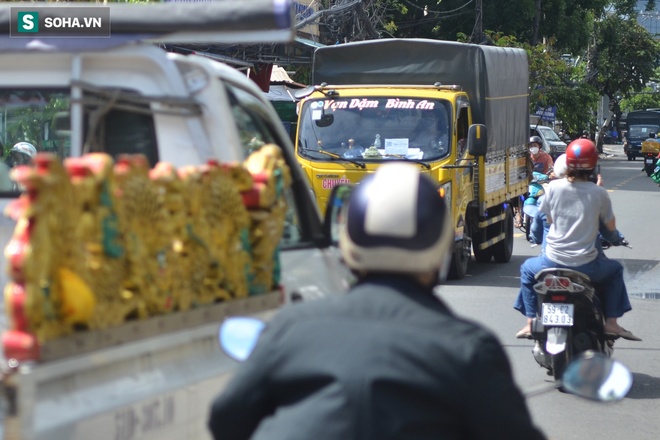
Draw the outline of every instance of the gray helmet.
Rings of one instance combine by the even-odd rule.
[[[529,140],[528,144],[537,143],[540,145],[544,144],[543,143],[542,139],[538,136],[533,136],[529,138]]]
[[[421,173],[416,165],[402,163],[382,164],[374,174],[364,179],[352,192],[346,215],[346,226],[341,232],[339,244],[343,258],[350,269],[372,272],[424,273],[435,269],[446,270],[450,257],[449,250],[454,236],[449,212],[444,199],[438,194],[438,185]]]

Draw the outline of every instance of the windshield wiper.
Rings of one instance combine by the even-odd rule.
[[[321,149],[317,150],[307,150],[310,151],[317,152],[331,157],[337,160],[341,160],[344,161],[349,162],[363,169],[367,167],[364,163],[350,159],[344,157],[335,153],[330,152],[325,150],[319,150]]]
[[[428,170],[430,170],[432,166],[425,161],[420,159],[417,159],[409,158],[403,155],[397,154],[385,154],[384,157],[395,157],[402,160],[417,163],[423,166]]]

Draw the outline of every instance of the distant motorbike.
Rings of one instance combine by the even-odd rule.
[[[521,196],[522,201],[523,221],[520,229],[525,233],[526,240],[530,241],[531,224],[538,210],[538,206],[540,203],[540,198],[544,195],[545,191],[543,184],[549,182],[549,176],[538,172],[533,172],[533,176],[528,188],[528,192],[523,196]]]
[[[535,360],[557,380],[561,378],[567,366],[576,355],[589,351],[594,351],[611,357],[614,345],[614,339],[608,338],[604,331],[605,319],[600,292],[585,274],[570,269],[558,268],[546,268],[535,275],[537,282],[534,287],[539,303],[537,316],[533,319],[531,329],[532,338],[536,341],[532,352]],[[613,244],[601,238],[601,244],[605,250]],[[621,237],[620,245],[629,246],[627,241]]]
[[[656,167],[657,153],[644,153],[644,169],[647,174],[649,177],[653,174]]]
[[[660,150],[660,143],[653,139],[649,139],[641,143],[641,151],[644,161],[644,170],[647,174],[647,176],[651,176],[654,172],[654,171]]]

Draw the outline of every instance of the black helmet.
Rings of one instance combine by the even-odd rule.
[[[528,144],[537,143],[540,145],[542,145],[543,144],[542,139],[538,136],[533,136],[529,138],[529,140]]]
[[[367,177],[353,190],[348,207],[346,226],[341,233],[339,244],[343,258],[350,269],[372,272],[423,273],[436,269],[445,271],[450,258],[449,250],[454,235],[449,213],[445,200],[438,194],[438,185],[422,174],[417,166],[403,163],[382,164],[373,175]]]

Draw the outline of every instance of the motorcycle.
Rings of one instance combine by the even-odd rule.
[[[549,181],[549,176],[538,172],[533,172],[533,176],[528,186],[528,191],[525,195],[521,196],[522,206],[522,223],[519,229],[525,233],[525,237],[527,241],[530,241],[531,226],[533,219],[536,214],[541,197],[544,195],[545,191],[543,185]]]
[[[656,167],[656,164],[658,153],[652,152],[648,152],[644,153],[644,171],[648,174],[646,175],[650,177],[653,174]]]
[[[656,161],[660,152],[660,143],[653,139],[649,139],[641,143],[641,152],[644,159],[644,167],[643,171],[645,171],[649,177],[653,174],[656,167]]]
[[[576,356],[565,368],[560,379],[550,384],[545,384],[529,389],[523,393],[525,397],[531,397],[557,389],[590,400],[602,402],[618,401],[624,398],[632,386],[633,378],[629,369],[619,362],[615,361],[608,356],[594,351],[586,351]],[[243,362],[248,358],[265,326],[265,322],[257,318],[237,316],[226,318],[220,327],[218,334],[220,348],[231,358],[239,362]]]
[[[532,352],[537,363],[548,370],[548,374],[558,380],[562,377],[567,366],[578,354],[590,351],[601,353],[608,357],[612,355],[614,346],[614,339],[607,337],[604,330],[605,319],[600,292],[587,275],[571,269],[561,268],[547,268],[534,275],[537,282],[534,286],[539,305],[537,315],[532,321],[531,336],[536,341]],[[601,236],[601,245],[605,250],[613,244]],[[628,242],[620,237],[620,244],[630,248]]]

